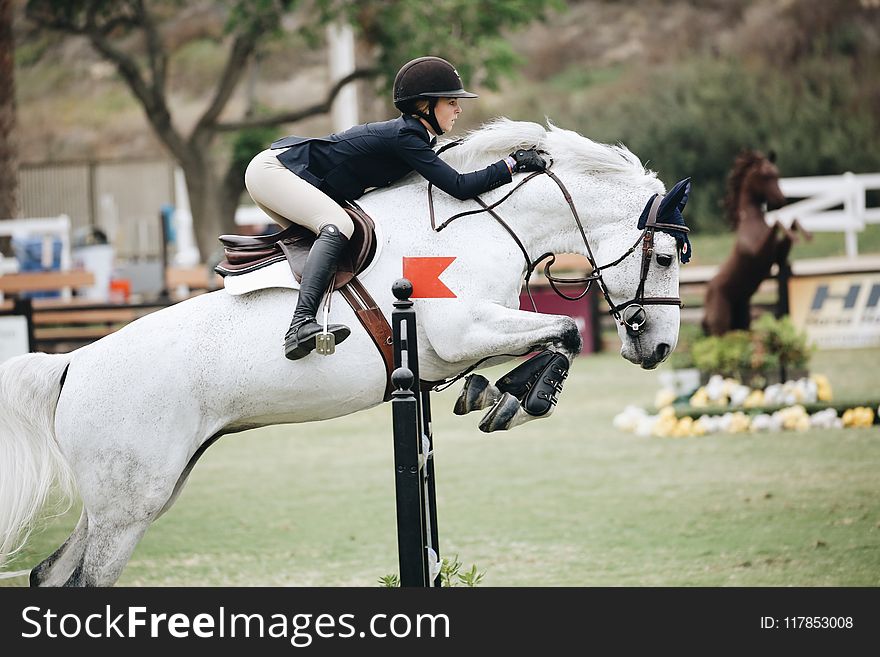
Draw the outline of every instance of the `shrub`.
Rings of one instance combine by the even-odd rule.
[[[732,331],[722,336],[707,336],[694,341],[691,348],[694,366],[698,368],[704,378],[716,374],[736,379],[744,383],[762,385],[797,370],[806,370],[812,350],[808,344],[806,334],[798,331],[788,316],[777,320],[772,314],[765,314],[753,323],[751,331]]]
[[[798,331],[788,315],[777,320],[772,314],[766,313],[754,322],[752,329],[758,343],[762,345],[768,356],[772,355],[778,357],[778,365],[788,369],[803,369],[807,368],[813,349],[808,343],[807,334]]]

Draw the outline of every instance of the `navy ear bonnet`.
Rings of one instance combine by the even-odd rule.
[[[656,221],[659,223],[686,226],[682,212],[687,202],[691,186],[690,177],[678,182],[663,198],[658,209]],[[684,264],[690,261],[692,251],[687,232],[664,227],[658,229],[671,235],[676,239],[680,261]],[[651,205],[657,195],[655,194],[648,201],[638,221],[638,229],[644,229],[647,221]]]

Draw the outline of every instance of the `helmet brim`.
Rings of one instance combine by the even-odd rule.
[[[456,90],[443,91],[429,92],[424,92],[415,97],[431,97],[442,98],[446,97],[451,98],[476,98],[480,97],[476,94],[468,92],[463,89]]]

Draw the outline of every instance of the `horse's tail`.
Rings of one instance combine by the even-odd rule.
[[[0,568],[16,552],[24,546],[38,513],[45,505],[56,481],[63,501],[69,506],[74,494],[73,476],[57,445],[54,428],[54,419],[64,371],[71,359],[70,354],[55,355],[36,353],[12,358],[0,365]]]

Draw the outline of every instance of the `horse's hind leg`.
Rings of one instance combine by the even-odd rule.
[[[122,478],[117,479],[104,473],[99,478],[92,478],[90,486],[80,486],[84,507],[88,513],[88,523],[81,556],[64,585],[69,586],[110,586],[116,582],[139,542],[151,524],[174,497],[175,485],[184,469],[183,465],[167,467],[163,473],[147,473],[143,464],[135,462],[137,467],[125,468],[114,474]]]
[[[84,507],[77,525],[71,535],[56,551],[31,570],[29,579],[31,587],[42,586],[59,586],[65,583],[81,560],[85,549],[85,544],[88,526],[88,517]]]
[[[110,586],[117,581],[134,550],[150,524],[152,518],[134,522],[130,520],[98,523],[92,522],[88,529],[85,549],[81,559],[66,582],[65,586],[91,587],[102,586]]]
[[[750,298],[734,300],[731,305],[731,313],[730,330],[749,330],[751,322],[751,311]]]
[[[79,552],[79,563],[66,572],[70,575],[64,586],[109,586],[116,582],[136,547],[152,522],[170,508],[180,493],[192,469],[205,450],[222,435],[218,434],[204,442],[174,480],[171,476],[159,477],[149,480],[149,487],[141,490],[140,507],[124,509],[117,503],[104,507],[102,515],[94,514]],[[135,515],[140,520],[132,520]]]
[[[720,336],[730,330],[731,326],[731,316],[730,303],[722,291],[715,286],[710,282],[706,294],[704,308],[704,317],[702,323],[703,330],[707,335]]]
[[[84,510],[88,518],[78,558],[63,582],[65,586],[110,586],[117,580],[142,536],[173,497],[175,488],[187,464],[188,453],[167,449],[157,455],[157,446],[163,446],[159,440],[150,441],[144,438],[149,433],[142,431],[137,434],[143,438],[134,443],[117,437],[114,449],[87,449],[86,441],[70,441],[70,454]],[[110,444],[111,440],[103,439],[101,445]]]

